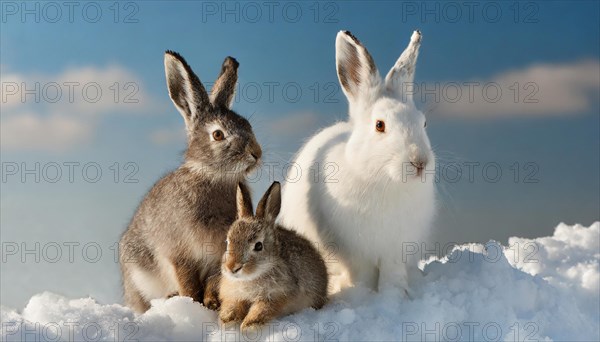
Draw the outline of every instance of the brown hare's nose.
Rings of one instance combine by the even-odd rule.
[[[253,158],[257,161],[262,157],[262,151],[259,145],[257,143],[256,145],[252,150],[251,154]]]
[[[253,139],[249,144],[247,149],[254,159],[257,161],[262,157],[262,150],[259,144]]]

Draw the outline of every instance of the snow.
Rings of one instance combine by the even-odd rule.
[[[120,304],[103,305],[90,298],[70,299],[48,292],[33,296],[25,308],[19,311],[1,307],[2,341],[70,341],[129,341],[188,340],[231,341],[245,339],[254,341],[367,340],[527,341],[534,340],[600,341],[600,296],[599,291],[600,223],[596,222],[589,227],[558,225],[553,236],[533,239],[511,238],[507,247],[491,241],[486,244],[468,244],[455,247],[443,258],[433,258],[423,263],[424,276],[419,282],[408,300],[401,291],[392,289],[377,294],[360,287],[347,289],[335,295],[323,309],[317,311],[310,309],[276,320],[259,331],[242,333],[236,327],[220,330],[215,313],[182,296],[152,301],[152,309],[139,316]]]

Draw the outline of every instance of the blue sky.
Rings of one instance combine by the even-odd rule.
[[[17,260],[13,255],[3,262],[2,304],[19,305],[32,294],[46,288],[59,292],[65,278],[78,284],[76,295],[90,294],[106,301],[119,301],[118,270],[109,254],[145,192],[162,174],[178,166],[184,146],[183,121],[169,100],[164,81],[163,54],[166,48],[181,52],[204,83],[213,82],[225,56],[233,56],[240,62],[238,95],[233,109],[250,118],[260,142],[266,150],[265,162],[288,162],[304,140],[321,127],[346,118],[347,102],[336,81],[334,40],[338,30],[351,30],[369,50],[382,74],[386,73],[401,53],[414,29],[420,29],[424,36],[416,73],[416,84],[443,88],[453,83],[479,82],[473,101],[465,101],[465,95],[452,104],[443,93],[438,104],[430,95],[418,105],[428,112],[428,131],[441,165],[460,165],[464,174],[459,182],[443,179],[439,185],[438,241],[486,241],[493,238],[504,243],[509,236],[547,236],[560,221],[587,225],[600,218],[599,48],[599,5],[597,1],[529,2],[493,2],[489,3],[361,1],[342,2],[248,2],[153,1],[119,3],[118,14],[113,2],[78,2],[71,16],[63,3],[1,1],[0,58],[2,82],[2,151],[1,241],[28,247],[55,242],[99,243],[104,257],[94,264],[86,260],[53,263]],[[60,280],[49,280],[47,284],[30,284],[27,273],[50,271],[60,274]],[[493,104],[482,96],[482,86],[492,83],[502,89],[502,98]],[[103,93],[97,103],[81,95],[82,86],[96,82]],[[85,179],[79,171],[90,162],[103,171],[96,184]],[[481,172],[486,164],[503,172],[499,181],[493,182]],[[63,175],[54,183],[46,181],[42,169],[50,172],[57,163]],[[22,84],[34,89],[39,82],[39,102],[30,94],[22,102]],[[107,276],[91,284],[73,274],[103,273]],[[254,194],[261,194],[272,179],[263,176],[254,186]],[[39,162],[40,183],[22,171],[23,167],[32,168]],[[472,182],[467,180],[465,163],[478,163]],[[79,163],[72,183],[68,179],[68,162]],[[68,82],[77,82],[73,101],[68,100]],[[63,97],[54,102],[54,82],[59,85]],[[138,183],[126,183],[123,178],[132,171]],[[137,90],[131,98],[138,103],[126,103],[126,97]],[[121,170],[115,182],[114,163]],[[114,83],[120,90],[116,102]],[[515,102],[515,82],[520,94]],[[7,168],[18,166],[15,174]]]

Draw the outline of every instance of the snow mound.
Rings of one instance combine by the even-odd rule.
[[[310,309],[277,320],[258,331],[241,333],[236,327],[221,331],[215,313],[184,297],[153,301],[151,310],[139,316],[120,304],[102,305],[90,298],[70,299],[47,292],[33,296],[21,312],[5,308],[1,309],[2,341],[120,341],[199,340],[216,341],[233,340],[271,341],[352,340],[357,341],[386,340],[416,341],[425,340],[465,341],[600,340],[600,302],[599,298],[600,222],[589,227],[558,225],[553,236],[533,239],[511,238],[507,248],[491,240],[486,245],[472,244],[457,246],[444,258],[431,260],[424,264],[424,275],[409,300],[400,291],[391,289],[377,294],[360,287],[345,290],[333,297],[327,306],[317,311]]]

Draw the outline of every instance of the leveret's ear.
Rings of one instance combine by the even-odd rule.
[[[343,91],[350,102],[356,102],[362,100],[368,100],[374,91],[377,91],[381,81],[378,71],[371,56],[365,47],[348,31],[341,31],[337,34],[336,43],[336,65],[338,77]]]
[[[201,110],[210,105],[209,99],[206,91],[199,79],[194,73],[182,56],[175,52],[166,50],[164,58],[165,72],[169,94],[174,104],[184,118],[188,132],[191,132],[195,123],[199,117]]]
[[[223,62],[220,74],[212,88],[211,95],[211,101],[215,107],[231,108],[235,93],[237,80],[237,72],[239,64],[233,57],[227,57]]]
[[[274,182],[266,192],[258,204],[256,213],[256,217],[261,218],[272,221],[275,221],[280,211],[281,205],[281,187],[279,182]]]
[[[415,68],[422,36],[419,30],[413,32],[409,44],[385,78],[385,86],[387,91],[396,96],[404,102],[411,102],[412,100],[413,87]]]
[[[249,191],[245,185],[239,182],[236,195],[237,213],[237,219],[248,217],[253,217],[253,212],[251,196]]]

